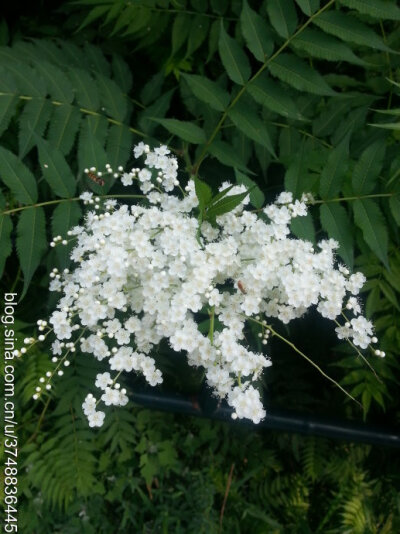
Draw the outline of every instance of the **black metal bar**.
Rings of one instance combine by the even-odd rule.
[[[228,421],[233,424],[239,424],[249,426],[256,430],[264,429],[284,431],[344,440],[396,447],[400,447],[400,436],[389,429],[345,421],[320,418],[289,413],[267,412],[267,417],[257,425],[247,420],[232,420],[233,410],[224,402],[219,402],[208,394],[202,394],[191,397],[187,397],[177,394],[172,394],[145,389],[136,389],[133,395],[133,401],[140,405],[153,409],[224,421]]]

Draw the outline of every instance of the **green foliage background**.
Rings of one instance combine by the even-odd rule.
[[[85,178],[84,167],[130,164],[132,144],[142,139],[150,143],[166,142],[180,158],[182,184],[196,174],[215,190],[225,179],[257,186],[251,198],[255,209],[285,188],[298,196],[310,190],[317,199],[310,216],[292,225],[294,235],[315,241],[327,235],[340,241],[339,258],[368,276],[364,297],[366,316],[373,317],[386,359],[372,359],[380,381],[362,361],[336,342],[324,323],[294,323],[287,334],[363,404],[362,414],[293,353],[272,344],[273,368],[265,379],[271,406],[299,409],[303,412],[344,415],[355,420],[383,421],[395,427],[399,420],[400,257],[399,248],[400,200],[400,7],[392,0],[271,0],[265,1],[229,0],[83,0],[66,3],[42,2],[18,18],[7,12],[0,25],[0,267],[3,291],[17,290],[23,298],[18,308],[19,339],[31,334],[35,318],[45,316],[53,305],[46,292],[49,270],[68,266],[68,247],[52,249],[47,245],[53,235],[63,234],[80,220],[79,192],[90,188],[100,195],[122,193],[111,177],[102,188]],[[80,410],[82,393],[90,389],[95,371],[94,362],[77,359],[49,397],[37,406],[30,399],[38,380],[50,366],[48,355],[38,350],[20,360],[17,379],[22,467],[20,483],[22,533],[119,532],[392,533],[400,530],[398,461],[392,453],[361,445],[336,444],[321,439],[251,432],[227,425],[134,409],[117,410],[101,432],[90,432]],[[221,530],[220,515],[231,465],[235,465]]]

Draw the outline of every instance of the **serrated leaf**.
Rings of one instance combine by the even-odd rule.
[[[285,182],[285,190],[293,192],[294,198],[300,198],[305,190],[303,181],[306,175],[307,171],[307,164],[305,154],[305,148],[303,143],[300,150],[298,150],[295,156],[289,165],[285,173],[284,184]]]
[[[240,103],[239,103],[229,111],[228,115],[237,128],[243,132],[249,138],[263,146],[275,157],[276,156],[270,137],[268,130],[265,124],[256,114]]]
[[[204,130],[198,126],[190,122],[177,120],[178,119],[162,119],[152,118],[152,120],[158,123],[168,130],[171,133],[175,135],[179,138],[185,141],[196,144],[201,144],[206,142],[206,136]]]
[[[33,99],[26,103],[19,122],[19,134],[18,138],[19,146],[19,156],[22,158],[32,149],[35,144],[35,136],[42,137],[53,110],[49,101],[45,99]]]
[[[382,292],[385,296],[388,301],[399,311],[400,311],[400,307],[396,295],[395,291],[384,281],[383,280],[379,280],[379,286]]]
[[[79,32],[85,28],[87,26],[93,22],[99,19],[102,19],[104,14],[106,14],[109,10],[110,9],[109,5],[99,5],[91,9],[86,16],[76,31]]]
[[[373,30],[369,27],[350,14],[337,11],[325,11],[312,21],[323,30],[344,40],[349,42],[387,52],[393,52]]]
[[[320,206],[320,214],[321,224],[323,228],[327,233],[329,237],[335,239],[339,244],[338,254],[339,254],[347,266],[352,270],[353,266],[354,253],[353,248],[353,229],[346,211],[345,208],[338,203],[327,203]]]
[[[336,99],[331,101],[328,105],[323,107],[321,114],[313,120],[312,129],[313,134],[317,137],[324,137],[333,133],[336,129],[339,123],[343,120],[343,116],[348,112],[352,104],[348,99],[338,100]]]
[[[60,197],[65,198],[70,198],[74,196],[76,188],[75,179],[70,168],[61,152],[52,146],[46,141],[37,138],[37,144],[39,152],[39,159],[43,176],[55,194]]]
[[[113,169],[117,169],[120,166],[124,166],[128,160],[131,152],[132,146],[133,135],[129,128],[123,125],[110,125],[106,147],[106,151],[108,155],[108,161]]]
[[[233,147],[227,143],[223,141],[218,140],[214,140],[208,149],[208,152],[220,161],[224,165],[241,170],[249,174],[252,174],[250,170],[246,166],[237,154]]]
[[[76,106],[65,105],[57,106],[53,111],[52,118],[50,122],[47,135],[47,139],[53,146],[61,151],[65,156],[69,153],[74,143],[76,135],[78,131],[82,116],[76,107]]]
[[[331,61],[346,61],[354,64],[366,66],[366,63],[355,55],[351,49],[342,42],[334,37],[318,30],[309,28],[307,28],[293,39],[291,44],[295,48],[305,52],[309,55],[314,57]]]
[[[13,226],[11,219],[9,215],[0,215],[0,277],[2,276],[4,268],[5,262],[12,250],[11,238],[10,236]]]
[[[230,99],[229,93],[226,91],[215,82],[208,79],[203,76],[195,75],[181,74],[182,77],[188,84],[193,93],[198,99],[207,104],[213,109],[220,111],[224,111],[228,106]]]
[[[122,90],[124,93],[128,93],[132,87],[132,73],[130,68],[126,62],[117,54],[113,54],[112,60],[112,64],[113,76],[114,80]]]
[[[200,14],[193,17],[192,18],[187,45],[187,50],[184,58],[190,57],[201,45],[206,38],[208,34],[209,24],[209,19],[205,16]]]
[[[352,9],[355,9],[361,13],[377,19],[388,20],[400,20],[400,9],[396,3],[388,0],[340,0],[340,3]]]
[[[72,85],[66,74],[60,69],[54,66],[52,63],[38,59],[35,63],[35,68],[40,74],[46,82],[48,89],[48,91],[53,100],[63,103],[71,104],[74,98],[74,94]]]
[[[206,212],[207,219],[211,220],[215,220],[216,217],[222,215],[231,211],[239,205],[249,193],[246,190],[246,192],[233,195],[229,195],[225,197],[215,204],[212,205]]]
[[[152,119],[152,117],[164,117],[168,110],[170,106],[170,102],[175,89],[171,89],[171,90],[164,94],[160,97],[156,99],[156,101],[140,113],[138,121],[139,126],[147,135],[152,135],[155,128],[157,127],[156,123]]]
[[[354,167],[352,178],[352,182],[353,190],[356,195],[365,195],[371,193],[373,190],[383,165],[383,161],[386,148],[384,139],[382,139],[375,142],[364,150],[361,156]]]
[[[346,136],[338,146],[332,149],[328,157],[328,160],[322,171],[320,179],[320,186],[319,190],[320,194],[323,199],[330,199],[335,197],[341,190],[342,182],[348,166],[349,158],[349,136]]]
[[[109,79],[111,71],[109,61],[105,57],[100,47],[92,44],[86,41],[84,44],[82,51],[85,57],[85,60],[91,72],[105,76],[105,77]]]
[[[84,70],[76,67],[69,69],[68,74],[74,88],[78,104],[85,109],[96,111],[100,109],[100,99],[96,81]]]
[[[24,165],[20,159],[16,157],[13,153],[2,147],[0,147],[0,179],[7,185],[14,195],[17,201],[21,202],[23,204],[35,204],[38,196],[36,182],[34,177],[30,170]]]
[[[61,235],[63,238],[67,238],[67,232],[74,226],[78,224],[82,214],[82,212],[78,202],[74,201],[62,202],[54,209],[52,216],[52,235],[55,236]],[[73,242],[72,242],[65,246],[57,246],[55,250],[59,263],[57,268],[62,269],[68,267],[70,262],[69,255],[74,244]]]
[[[274,45],[272,37],[270,34],[269,29],[263,18],[257,13],[249,7],[247,0],[243,0],[243,6],[240,17],[241,27],[247,46],[258,61],[263,62],[272,53]]]
[[[249,191],[251,205],[252,204],[255,208],[260,209],[264,205],[265,199],[264,194],[254,181],[247,177],[246,175],[235,169],[235,176],[237,184],[244,184]]]
[[[270,63],[269,68],[272,74],[285,82],[299,90],[319,95],[334,96],[336,93],[325,81],[322,76],[303,61],[297,57],[291,54],[287,54],[281,53],[274,61]]]
[[[114,81],[99,74],[96,74],[96,79],[102,105],[101,109],[103,113],[119,121],[123,121],[127,114],[128,107],[126,98],[123,94],[118,86]]]
[[[18,222],[16,244],[17,252],[20,262],[21,269],[24,275],[24,281],[23,290],[21,296],[21,300],[23,299],[29,286],[31,279],[39,264],[42,256],[47,247],[45,214],[43,208],[40,207],[24,209],[21,214]]]
[[[255,101],[269,109],[271,111],[279,114],[285,117],[301,120],[305,120],[297,108],[294,102],[285,92],[281,86],[270,78],[266,73],[262,73],[259,77],[248,85],[248,91]]]
[[[25,63],[20,61],[16,61],[12,50],[7,47],[0,47],[0,64],[8,73],[12,75],[22,95],[32,96],[42,98],[46,97],[46,84],[42,77],[32,68]]]
[[[320,0],[296,0],[296,2],[300,8],[306,15],[311,16],[314,12],[318,10],[320,6]]]
[[[295,6],[292,0],[269,0],[266,4],[267,11],[272,25],[279,35],[287,39],[295,32],[297,25],[297,16]]]
[[[82,174],[85,168],[94,166],[97,170],[104,171],[107,160],[107,156],[102,144],[94,134],[90,127],[89,116],[85,121],[84,127],[82,129],[79,138],[78,159],[79,170]],[[91,180],[87,180],[87,183],[90,188],[97,193],[102,193],[103,191],[102,187]],[[104,177],[105,181],[107,181],[107,177]]]
[[[371,249],[376,255],[385,265],[388,269],[388,235],[384,217],[379,207],[375,201],[371,199],[359,199],[355,201],[353,205],[355,221],[356,225],[362,230],[364,239]]]
[[[309,241],[315,245],[316,240],[315,239],[315,232],[314,223],[312,217],[310,213],[305,216],[297,217],[291,220],[290,227],[291,231],[297,238],[302,239]]]
[[[14,115],[17,109],[17,106],[19,101],[17,97],[13,95],[8,95],[0,94],[0,135],[2,135],[7,128],[11,119]]]
[[[171,52],[170,57],[174,57],[186,40],[187,40],[191,24],[191,20],[190,16],[184,13],[179,13],[174,19],[171,36],[172,37]]]
[[[221,22],[219,40],[219,52],[222,63],[230,79],[240,85],[244,85],[249,78],[251,73],[250,63],[246,55],[236,40],[230,37],[225,30],[222,19]]]

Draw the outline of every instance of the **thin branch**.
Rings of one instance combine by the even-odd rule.
[[[266,68],[272,62],[288,47],[292,40],[306,29],[313,21],[317,17],[329,7],[334,4],[335,0],[330,0],[327,4],[314,14],[291,36],[286,40],[278,50],[267,59],[256,73],[243,86],[224,112],[214,130],[206,142],[198,159],[194,167],[195,173],[197,174],[201,164],[205,157],[208,149],[224,123],[227,117],[229,112],[236,104],[252,82],[257,79]]]

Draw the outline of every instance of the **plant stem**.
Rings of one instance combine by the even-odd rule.
[[[77,201],[81,200],[80,197],[72,197],[72,198],[52,200],[53,201],[47,201],[30,205],[20,207],[0,212],[0,216],[12,214],[23,210],[28,209],[40,207],[50,205],[59,204],[64,202]],[[121,194],[116,195],[96,195],[103,199],[112,198],[126,198],[147,199],[146,195],[139,195]]]
[[[283,336],[274,330],[272,326],[266,325],[262,322],[242,314],[249,320],[254,322],[267,328],[271,331],[271,333],[283,341],[288,345],[296,352],[309,362],[313,366],[327,379],[335,385],[347,396],[351,399],[362,408],[362,404],[358,401],[346,390],[337,382],[323,371],[314,361],[296,347],[293,343]]]
[[[210,340],[211,344],[213,344],[213,339],[215,320],[215,306],[211,306],[213,307],[209,310],[210,321],[210,325],[209,328],[208,337]]]

